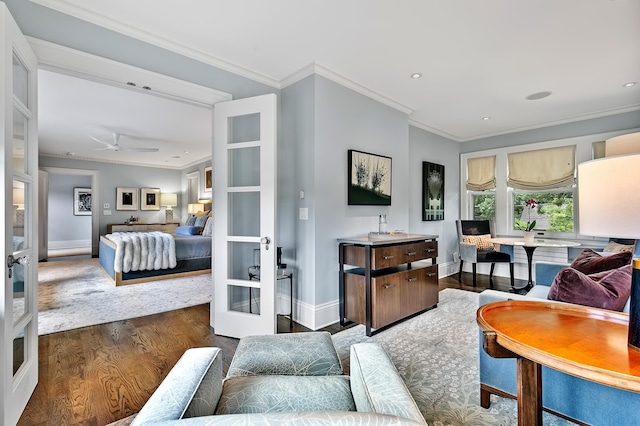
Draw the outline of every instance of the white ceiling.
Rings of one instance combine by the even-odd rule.
[[[179,2],[164,0],[33,0],[47,6],[282,89],[313,69],[408,113],[412,124],[462,143],[485,137],[640,109],[640,85],[622,87],[627,82],[640,82],[640,0],[452,0],[446,1],[424,0],[247,0],[225,1],[183,0]],[[103,126],[105,136],[112,128],[131,126],[131,133],[161,139],[155,146],[173,146],[168,142],[204,140],[185,126],[174,126],[156,112],[148,130],[129,122],[114,120],[104,111],[98,118],[85,117],[95,127]],[[536,101],[526,100],[527,95],[550,90],[553,95]],[[422,73],[422,79],[410,79],[411,73]],[[75,123],[85,126],[80,117]]]

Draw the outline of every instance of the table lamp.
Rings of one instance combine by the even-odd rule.
[[[205,205],[193,203],[195,204],[188,204],[187,209],[188,213],[194,215],[197,213],[205,211],[204,206]]]
[[[640,181],[640,153],[618,155],[585,162],[578,165],[578,180],[579,230],[580,234],[594,236],[635,239],[640,239],[640,195],[635,192],[634,188]],[[640,258],[633,260],[630,307],[628,344],[630,349],[640,351]]]
[[[177,205],[177,194],[173,193],[161,193],[160,198],[160,204],[166,207],[165,218],[165,222],[168,223],[173,222],[173,211],[172,207]]]
[[[17,188],[13,187],[13,204],[16,208],[15,227],[24,227],[24,188]]]

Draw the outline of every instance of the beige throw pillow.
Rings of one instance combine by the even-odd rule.
[[[484,235],[467,235],[463,236],[463,242],[472,244],[476,245],[477,249],[482,250],[488,250],[493,249],[493,243],[490,242],[491,236],[489,233]]]

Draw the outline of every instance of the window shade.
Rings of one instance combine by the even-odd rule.
[[[557,188],[567,186],[574,184],[575,166],[575,153],[576,147],[573,145],[563,147],[521,152],[508,154],[508,185],[513,188],[529,190],[540,190]]]
[[[487,157],[472,158],[467,160],[467,176],[466,188],[469,190],[474,190],[478,191],[483,190],[487,190],[495,188],[495,180],[496,156],[489,156]]]

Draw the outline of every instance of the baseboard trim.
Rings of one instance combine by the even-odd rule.
[[[86,248],[91,249],[92,245],[92,241],[89,239],[85,240],[77,240],[55,241],[48,241],[48,249],[52,250],[71,249],[82,248]]]

